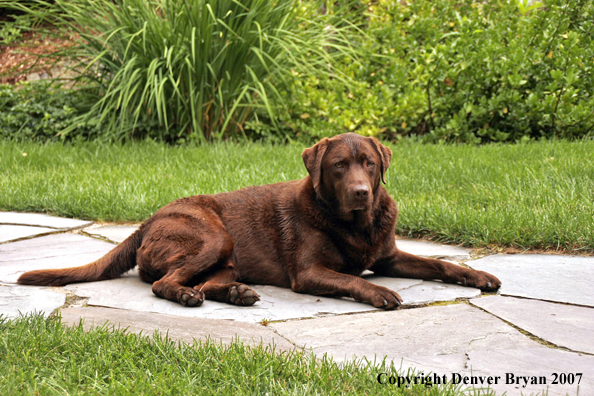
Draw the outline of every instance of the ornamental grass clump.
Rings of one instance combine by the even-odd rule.
[[[132,137],[149,137],[167,141],[201,141],[218,140],[244,134],[244,125],[256,110],[274,123],[283,107],[286,89],[295,77],[319,73],[341,79],[333,66],[335,58],[353,55],[348,39],[343,33],[351,29],[347,22],[333,28],[332,16],[322,14],[319,5],[291,0],[129,0],[56,0],[54,4],[37,0],[31,8],[10,1],[11,5],[35,16],[54,34],[67,34],[76,39],[76,44],[52,55],[65,62],[80,73],[76,78],[79,87],[93,93],[95,97],[76,125],[66,129],[63,134],[75,133],[78,126],[91,124],[100,127],[107,139],[114,140]]]

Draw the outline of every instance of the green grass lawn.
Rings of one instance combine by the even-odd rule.
[[[81,326],[71,328],[63,325],[57,318],[45,320],[38,315],[10,321],[0,318],[0,394],[5,395],[214,395],[407,395],[447,396],[462,395],[461,386],[427,386],[423,384],[413,385],[409,388],[386,384],[381,386],[375,378],[382,372],[397,376],[399,371],[393,365],[377,364],[361,361],[338,365],[327,359],[316,359],[311,355],[295,352],[278,354],[270,346],[249,347],[237,342],[226,346],[211,342],[189,345],[158,336],[146,337],[104,327],[85,332]],[[414,373],[400,371],[400,375],[413,377]]]
[[[399,204],[400,214],[398,233],[405,236],[424,237],[476,247],[495,245],[523,248],[540,248],[566,250],[574,252],[593,252],[594,245],[594,141],[568,142],[561,141],[511,145],[426,145],[410,142],[390,146],[394,153],[387,175],[387,188]],[[306,173],[300,155],[304,147],[256,144],[224,144],[196,147],[172,147],[159,144],[140,143],[117,146],[92,143],[72,145],[0,142],[0,209],[48,213],[86,219],[122,222],[140,222],[173,199],[190,195],[227,191],[250,185],[278,182],[304,177]]]

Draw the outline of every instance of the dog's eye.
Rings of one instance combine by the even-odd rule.
[[[338,168],[343,168],[344,164],[341,162],[337,162],[333,165]]]
[[[375,163],[370,161],[368,161],[367,164],[368,167],[372,167],[375,166]]]

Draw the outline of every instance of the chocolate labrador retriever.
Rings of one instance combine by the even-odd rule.
[[[496,290],[502,284],[494,275],[434,259],[423,258],[397,250],[395,239],[395,227],[398,215],[396,204],[382,185],[392,156],[391,150],[372,138],[349,133],[322,140],[303,152],[302,156],[309,175],[302,180],[245,188],[232,192],[178,199],[160,209],[133,234],[101,259],[81,267],[27,272],[18,279],[19,284],[59,286],[71,283],[113,279],[137,266],[141,280],[152,284],[152,290],[158,296],[191,307],[200,305],[207,299],[245,306],[254,304],[260,297],[245,284],[264,284],[290,288],[296,292],[324,296],[347,297],[389,310],[397,308],[403,301],[396,292],[358,277],[366,269],[383,276],[436,280],[476,287],[488,291]]]

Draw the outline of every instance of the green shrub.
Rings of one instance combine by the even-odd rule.
[[[244,125],[254,110],[262,110],[274,126],[286,97],[279,94],[279,90],[291,83],[297,73],[337,76],[332,67],[334,57],[349,52],[349,42],[341,36],[341,28],[326,29],[331,23],[330,16],[309,17],[312,12],[317,12],[313,2],[304,3],[294,0],[146,0],[97,1],[93,0],[56,0],[52,10],[22,7],[15,1],[10,3],[42,21],[50,23],[57,34],[69,34],[78,39],[75,45],[56,54],[83,74],[77,80],[84,83],[93,82],[97,95],[87,113],[77,121],[101,126],[104,137],[115,139],[147,136],[168,141],[192,140],[205,141],[244,134]],[[154,125],[150,131],[139,129],[139,125]],[[36,0],[36,6],[49,6],[44,0]],[[64,130],[63,134],[76,133],[75,127]]]
[[[68,127],[77,127],[78,138],[95,139],[99,136],[99,130],[91,125],[78,125],[76,118],[87,111],[83,104],[85,95],[83,91],[76,91],[63,89],[53,86],[49,81],[31,83],[26,83],[15,87],[8,85],[0,85],[0,138],[11,140],[33,140],[42,141],[59,139],[59,134]]]
[[[344,131],[356,131],[363,134],[388,136],[421,135],[428,141],[466,141],[470,142],[513,141],[544,137],[571,138],[591,134],[594,124],[594,72],[594,3],[586,0],[550,0],[530,6],[520,1],[490,1],[486,2],[439,0],[430,2],[416,1],[405,3],[395,0],[376,1],[367,11],[368,20],[366,30],[372,39],[363,42],[368,55],[363,66],[347,62],[343,64],[343,72],[359,82],[358,86],[346,88],[339,82],[329,79],[309,77],[303,79],[293,93],[292,117],[285,120],[286,124],[303,134],[317,137]]]
[[[13,15],[5,17],[7,20],[0,19],[0,43],[6,45],[10,45],[22,38],[23,30],[23,26],[26,26],[30,24],[30,19],[29,21],[28,15],[20,15],[14,16]]]
[[[11,1],[0,0],[0,45],[14,45],[22,39],[25,32],[33,30],[37,28],[36,23],[37,21],[28,13],[20,9],[13,6]],[[22,6],[30,6],[34,5],[34,2],[20,0],[18,3]],[[48,4],[53,3],[50,0]]]

